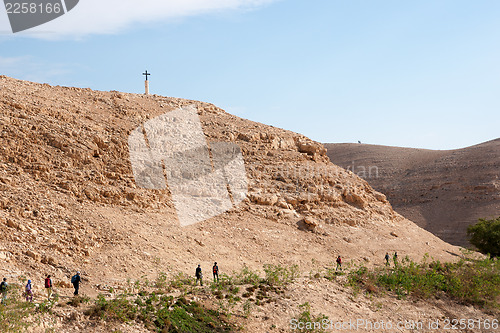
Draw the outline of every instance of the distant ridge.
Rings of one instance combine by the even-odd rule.
[[[500,217],[500,138],[469,147],[455,150],[432,150],[349,143],[325,144],[332,162],[350,170],[364,178],[377,190],[385,194],[397,212],[446,241],[456,245],[469,246],[465,231],[467,226],[476,222],[478,218]]]

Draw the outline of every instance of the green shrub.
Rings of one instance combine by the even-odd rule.
[[[298,277],[299,275],[298,265],[293,265],[288,268],[286,267],[282,267],[281,265],[265,264],[264,267],[264,271],[266,276],[265,279],[266,282],[271,285],[284,285],[290,283]]]
[[[261,279],[258,273],[251,270],[245,265],[244,265],[241,271],[237,273],[234,273],[235,284],[242,285],[248,284],[257,285],[261,280]]]
[[[207,309],[195,302],[191,302],[187,304],[176,305],[171,311],[168,307],[161,308],[157,313],[157,318],[155,321],[156,328],[172,332],[197,332],[201,333],[218,332],[231,332],[233,327],[220,319],[220,313],[216,311]]]
[[[242,307],[243,309],[243,315],[246,319],[250,315],[253,307],[253,305],[250,300],[246,300],[243,305]]]
[[[322,323],[328,320],[328,317],[320,313],[318,316],[313,316],[311,313],[311,308],[309,303],[305,302],[304,304],[299,305],[299,307],[302,311],[297,318],[292,318],[291,323],[292,327],[295,327],[294,331],[303,333],[306,332],[325,332],[322,326]]]
[[[333,268],[327,268],[325,273],[324,274],[324,278],[329,279],[327,280],[332,281],[336,280],[337,276],[345,274],[343,272],[339,271],[337,271]]]
[[[474,225],[470,225],[467,230],[467,234],[469,235],[469,239],[470,243],[476,247],[479,251],[485,254],[489,254],[494,257],[500,256],[500,216],[499,218],[490,220],[483,219],[479,219],[478,223]]]
[[[163,290],[167,290],[169,286],[167,282],[167,274],[163,272],[161,272],[159,273],[154,285],[157,289]]]
[[[67,304],[75,307],[79,307],[81,303],[85,303],[85,304],[90,302],[90,298],[88,297],[77,296],[72,298],[65,304]]]
[[[101,319],[108,320],[114,320],[122,322],[127,322],[131,320],[135,320],[137,315],[137,307],[133,304],[126,298],[122,296],[118,298],[107,301],[104,296],[100,294],[95,302],[95,305],[85,312],[85,314],[91,317],[97,317]]]
[[[5,303],[0,305],[0,332],[21,332],[25,330],[30,326],[28,323],[27,318],[32,314],[35,307],[34,303],[24,301],[21,297],[21,291],[23,290],[20,285],[10,284],[9,286],[7,299]]]
[[[45,313],[52,313],[52,310],[54,306],[56,303],[55,299],[50,299],[52,300],[46,300],[39,304],[37,308],[37,312],[44,314]]]
[[[176,274],[170,282],[170,286],[175,289],[179,289],[185,286],[192,286],[196,285],[196,280],[192,277],[187,274],[181,272],[181,273]]]
[[[379,288],[395,293],[399,298],[404,298],[410,295],[417,297],[426,298],[443,293],[462,303],[468,303],[490,308],[499,308],[496,300],[500,295],[500,261],[487,259],[478,261],[462,260],[456,263],[442,263],[436,260],[426,265],[425,259],[420,265],[410,260],[404,261],[393,269],[382,269],[368,270],[364,265],[351,271],[348,277],[349,284],[356,292],[361,288],[369,292],[378,292]]]

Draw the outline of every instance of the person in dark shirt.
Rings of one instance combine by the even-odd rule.
[[[202,278],[203,278],[201,267],[201,265],[197,265],[199,266],[196,269],[196,274],[195,272],[196,278],[196,282],[197,284],[199,280],[200,281],[200,285],[203,286]]]
[[[217,262],[215,262],[213,268],[213,274],[214,282],[218,281],[217,282],[217,283],[219,282],[219,278],[218,273],[219,269],[217,265]]]
[[[8,285],[7,280],[6,278],[3,278],[3,280],[0,284],[0,292],[2,296],[0,297],[2,298],[0,303],[5,303],[7,296]]]
[[[71,281],[73,285],[75,290],[74,293],[75,296],[79,294],[79,286],[81,281],[80,272],[77,272],[76,275],[73,276]]]

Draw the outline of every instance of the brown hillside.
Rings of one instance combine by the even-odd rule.
[[[467,226],[477,222],[478,218],[491,218],[500,216],[500,139],[491,141],[463,149],[443,151],[439,151],[360,144],[325,144],[328,150],[328,155],[333,163],[347,168],[365,179],[377,190],[385,194],[397,212],[446,241],[456,245],[467,246],[466,230]]]
[[[75,270],[83,271],[83,293],[94,294],[104,285],[118,286],[126,283],[127,278],[155,277],[158,271],[192,273],[199,262],[207,274],[213,262],[218,261],[222,274],[244,266],[261,270],[264,263],[297,264],[305,275],[314,261],[318,266],[330,264],[339,253],[348,262],[382,265],[385,252],[390,250],[419,261],[426,252],[436,259],[451,260],[460,254],[457,248],[446,243],[394,212],[384,195],[373,190],[367,182],[330,162],[322,145],[298,134],[235,117],[210,104],[174,98],[64,87],[22,81],[0,76],[0,274],[13,280],[22,275],[40,283],[44,274],[52,274],[55,281],[67,281]],[[146,121],[184,105],[196,105],[208,142],[234,142],[242,148],[248,180],[248,198],[233,210],[201,223],[185,227],[180,227],[168,190],[149,190],[136,187],[129,159],[127,141],[132,130]],[[294,303],[309,301],[323,311],[347,315],[368,310],[366,303],[351,301],[347,291],[328,287],[336,295],[327,301],[308,299],[309,293],[302,294]],[[286,319],[292,315],[286,303],[279,308],[263,308],[264,314],[250,324],[252,332],[266,331],[271,324],[262,318],[271,314],[275,320],[286,327]],[[391,301],[382,313],[371,312],[371,318],[398,318],[406,315],[415,317],[412,304],[406,303],[403,314],[399,302]],[[439,318],[444,314],[441,310],[420,305],[428,318]],[[71,289],[60,289],[61,294],[70,294]],[[317,286],[313,295],[320,294],[322,286]],[[301,221],[306,216],[309,225]]]

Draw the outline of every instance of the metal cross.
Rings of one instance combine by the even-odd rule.
[[[148,76],[152,74],[148,73],[147,69],[145,72],[146,73],[141,74],[146,76],[146,81],[148,81]]]

